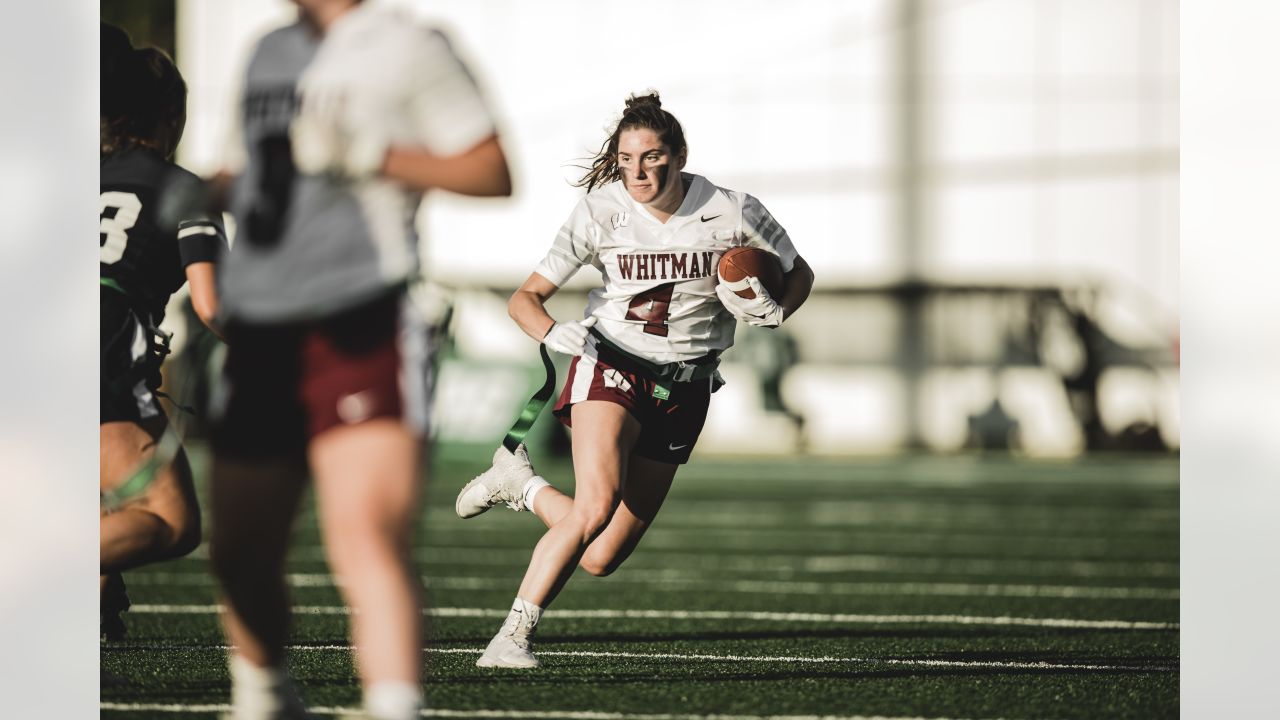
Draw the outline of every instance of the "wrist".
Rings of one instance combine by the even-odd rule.
[[[390,147],[388,139],[385,135],[374,132],[363,131],[353,134],[350,138],[344,170],[351,176],[357,178],[366,178],[382,174],[386,165]]]

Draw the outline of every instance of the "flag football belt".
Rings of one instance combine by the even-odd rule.
[[[170,345],[174,334],[161,329],[153,323],[150,314],[140,308],[135,299],[119,282],[111,278],[100,277],[100,286],[117,292],[128,301],[130,312],[135,315],[150,336],[150,352],[145,356],[125,375],[114,380],[112,386],[119,388],[130,388],[140,380],[151,380],[150,384],[159,385],[159,367],[163,361],[172,351]],[[169,397],[165,394],[155,391],[160,397]],[[189,410],[182,405],[175,403],[180,409]]]
[[[688,383],[713,377],[718,373],[720,351],[713,351],[701,357],[686,361],[675,361],[667,363],[655,363],[649,360],[635,355],[617,345],[592,328],[589,333],[610,352],[619,356],[626,362],[659,380],[674,383]]]
[[[550,358],[545,345],[540,345],[539,349],[545,372],[545,380],[543,385],[528,401],[515,422],[503,440],[503,446],[514,454],[518,445],[521,443],[551,397],[555,388],[555,368]]]

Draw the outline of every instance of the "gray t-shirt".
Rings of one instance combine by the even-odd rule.
[[[359,181],[298,173],[293,163],[288,129],[305,92],[341,98],[339,114],[351,126],[379,132],[394,143],[422,147],[441,156],[465,152],[494,133],[493,119],[472,77],[443,36],[398,11],[364,3],[341,16],[322,40],[301,22],[271,32],[259,42],[249,62],[239,108],[238,132],[229,151],[229,169],[239,175],[232,194],[232,211],[237,223],[236,241],[219,271],[224,310],[230,318],[258,323],[303,320],[329,315],[376,297],[412,277],[418,271],[414,218],[422,194],[381,178]]]

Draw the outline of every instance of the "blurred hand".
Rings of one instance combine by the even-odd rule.
[[[755,294],[754,298],[748,299],[740,296],[723,284],[717,284],[715,289],[720,302],[735,318],[752,326],[774,328],[780,326],[784,319],[784,311],[780,304],[775,301],[756,278],[747,276],[746,280]]]
[[[556,322],[548,331],[542,341],[548,349],[571,356],[581,355],[585,349],[585,343],[591,327],[595,325],[597,318],[592,316],[578,322],[563,323]]]
[[[352,123],[346,118],[349,114],[343,95],[337,92],[304,91],[301,107],[290,128],[290,137],[294,163],[297,169],[304,174],[334,174],[358,180],[374,176],[381,170],[389,144],[386,135],[378,130],[378,123]]]

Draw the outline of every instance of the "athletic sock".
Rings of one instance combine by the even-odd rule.
[[[409,720],[418,718],[423,700],[423,693],[419,686],[411,683],[399,681],[383,681],[371,684],[364,692],[364,709],[371,720]]]
[[[525,506],[530,512],[534,512],[534,499],[536,495],[541,489],[550,485],[550,483],[540,476],[535,475],[525,482],[523,493],[523,501]]]
[[[246,720],[267,720],[275,716],[285,706],[284,691],[287,676],[282,669],[274,667],[259,667],[238,654],[232,653],[229,662],[230,675],[232,679],[231,702],[234,716]]]
[[[540,619],[544,608],[517,597],[514,601],[507,621],[515,625],[517,633],[526,636],[531,635]]]

